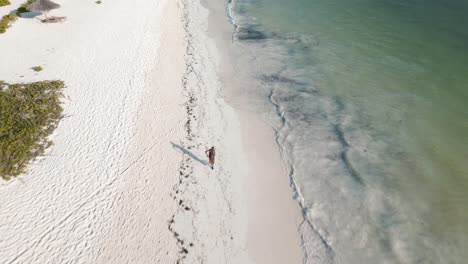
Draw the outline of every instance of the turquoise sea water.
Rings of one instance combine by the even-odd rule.
[[[304,235],[303,245],[307,253],[306,262],[317,263],[466,263],[468,258],[468,94],[468,1],[460,0],[437,1],[433,0],[290,0],[237,0],[232,7],[239,48],[245,49],[254,58],[249,60],[256,84],[247,88],[249,96],[255,94],[265,99],[264,110],[273,109],[279,121],[274,124],[283,156],[288,165],[304,211],[305,220],[300,230]]]

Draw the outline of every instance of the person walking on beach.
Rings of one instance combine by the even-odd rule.
[[[214,169],[215,155],[215,150],[213,146],[210,149],[205,152],[205,153],[208,157],[209,158],[209,162],[211,169]]]

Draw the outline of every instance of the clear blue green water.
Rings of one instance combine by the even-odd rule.
[[[312,263],[468,263],[468,91],[468,1],[460,0],[435,1],[409,0],[237,0],[233,6],[239,48],[250,50],[252,71],[257,84],[250,87],[249,97],[253,92],[265,98],[265,108],[274,108],[280,119],[276,126],[283,156],[290,166],[291,175],[304,211],[305,222],[300,226],[304,236],[303,245],[307,253],[305,261]]]

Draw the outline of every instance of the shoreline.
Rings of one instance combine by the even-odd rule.
[[[257,263],[302,263],[305,258],[301,243],[299,227],[303,218],[290,184],[287,172],[277,146],[274,142],[275,132],[264,124],[261,120],[250,113],[241,113],[242,132],[248,159],[258,161],[253,165],[248,177],[252,182],[247,185],[249,205],[249,239],[248,248]]]
[[[295,193],[291,186],[290,180],[275,139],[275,131],[252,112],[243,108],[236,98],[241,90],[240,87],[245,84],[236,80],[238,72],[234,69],[240,65],[233,66],[237,51],[233,45],[232,38],[234,27],[230,24],[227,12],[227,2],[219,3],[209,0],[204,0],[204,4],[210,11],[210,22],[208,34],[215,42],[219,50],[223,50],[221,57],[220,69],[218,73],[224,86],[223,93],[228,105],[234,108],[240,122],[240,127],[242,150],[246,156],[248,169],[244,177],[244,188],[246,194],[248,221],[247,250],[249,254],[256,263],[302,263],[305,257],[301,244],[299,226],[303,218],[298,202],[294,197]]]

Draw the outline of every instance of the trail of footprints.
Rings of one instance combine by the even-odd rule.
[[[172,215],[172,216],[168,223],[168,228],[172,233],[176,241],[179,248],[179,257],[176,263],[182,263],[189,253],[190,249],[194,247],[194,242],[183,239],[179,233],[175,229],[175,223],[176,214],[188,214],[190,213],[197,214],[196,210],[190,206],[189,201],[184,201],[183,197],[188,192],[192,190],[189,190],[190,185],[197,184],[197,180],[193,176],[193,166],[192,161],[185,153],[179,169],[179,178],[178,182],[174,187],[172,195],[178,206],[177,213]],[[189,142],[186,148],[191,149],[195,147],[193,140],[195,136],[193,135],[192,124],[195,117],[192,113],[195,100],[191,96],[187,104],[187,112],[188,118],[185,125],[186,135],[186,140]]]
[[[178,182],[174,187],[171,196],[176,201],[177,207],[176,213],[172,215],[168,223],[168,229],[173,235],[179,249],[178,254],[177,264],[183,263],[191,251],[195,246],[194,242],[195,238],[195,234],[189,239],[183,237],[176,229],[176,219],[181,213],[184,217],[191,217],[198,212],[191,206],[190,201],[184,199],[186,193],[194,190],[188,188],[198,183],[195,177],[193,177],[193,166],[192,161],[187,154],[183,154],[183,158],[179,168],[179,178]],[[196,62],[194,54],[193,38],[188,28],[190,21],[188,11],[188,5],[187,0],[182,0],[183,18],[183,24],[185,32],[186,47],[185,56],[185,72],[182,79],[183,90],[187,99],[185,106],[187,116],[187,120],[184,126],[186,134],[184,148],[189,150],[202,145],[195,142],[197,137],[194,131],[194,124],[198,121],[194,111],[197,106],[197,99],[192,85],[200,85],[201,81],[194,68]],[[193,84],[194,77],[197,84]],[[191,197],[197,196],[192,194]],[[192,230],[193,234],[196,231]]]
[[[173,198],[176,202],[178,207],[177,210],[177,214],[191,213],[195,213],[189,204],[182,198],[186,195],[183,195],[188,191],[189,185],[198,183],[193,176],[193,171],[192,162],[190,158],[184,153],[183,159],[179,168],[179,178],[178,182],[174,187],[172,195]],[[179,247],[179,257],[176,263],[181,263],[186,257],[189,253],[190,248],[194,247],[194,243],[185,240],[181,236],[175,229],[175,222],[176,214],[173,214],[171,218],[168,223],[168,228],[172,233],[177,242],[177,246]],[[193,117],[189,114],[192,108],[188,103],[187,105],[187,113],[189,117],[185,125],[185,129],[187,134],[186,137],[190,145],[185,147],[188,149],[191,149],[193,144],[193,138],[191,121]]]

